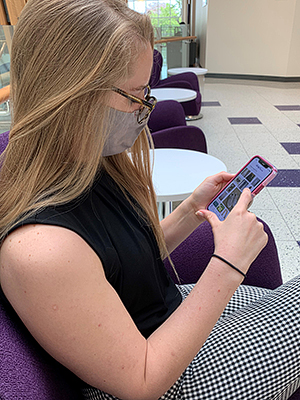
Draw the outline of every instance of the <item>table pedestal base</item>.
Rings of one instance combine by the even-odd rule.
[[[192,116],[186,116],[185,119],[187,121],[191,121],[198,120],[203,118],[203,114],[199,113],[198,115]]]
[[[172,213],[173,209],[173,202],[169,201],[170,202],[159,202],[157,203],[158,209],[159,219],[160,221],[164,219],[167,216]]]

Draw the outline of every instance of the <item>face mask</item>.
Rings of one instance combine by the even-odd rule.
[[[134,143],[139,135],[147,124],[148,118],[140,124],[137,121],[138,110],[131,113],[123,112],[115,109],[111,109],[109,118],[111,122],[111,127],[106,140],[102,154],[102,156],[109,156],[121,153],[131,147]]]

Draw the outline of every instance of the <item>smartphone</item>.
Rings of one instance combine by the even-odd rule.
[[[237,202],[244,188],[248,188],[251,190],[253,197],[259,193],[277,174],[277,170],[273,165],[263,158],[257,155],[256,155],[244,166],[214,198],[208,205],[207,209],[215,213],[221,221],[225,220],[229,213]]]

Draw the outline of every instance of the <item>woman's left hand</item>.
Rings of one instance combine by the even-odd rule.
[[[235,176],[226,172],[221,172],[217,174],[207,178],[195,189],[190,198],[190,200],[195,211],[195,212],[201,209],[205,209],[208,204],[219,191]]]
[[[178,206],[174,211],[161,221],[161,226],[163,230],[167,248],[170,253],[184,240],[189,236],[195,228],[205,220],[201,218],[195,213],[202,209],[205,209],[208,204],[219,191],[235,176],[226,172],[222,172],[205,179],[194,191],[191,195]]]

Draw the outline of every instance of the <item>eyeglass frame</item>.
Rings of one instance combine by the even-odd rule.
[[[141,99],[133,95],[129,94],[123,90],[119,88],[115,87],[112,87],[111,90],[134,102],[135,103],[139,104],[144,107],[145,107],[149,110],[148,111],[144,117],[140,120],[138,120],[138,118],[140,114],[137,116],[137,120],[138,124],[140,124],[147,119],[149,115],[154,108],[157,102],[157,100],[154,96],[150,96],[151,89],[149,85],[148,85],[144,88],[146,89],[147,88],[149,92],[146,96],[145,99]],[[153,104],[149,102],[150,99],[153,100]],[[140,113],[143,111],[143,109],[139,109]]]

